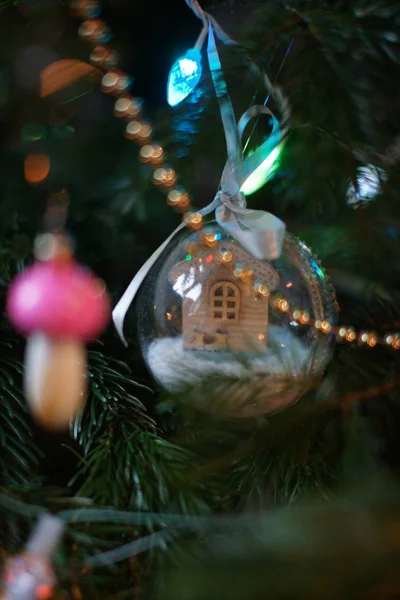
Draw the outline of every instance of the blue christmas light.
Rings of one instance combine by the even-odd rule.
[[[172,67],[168,77],[167,92],[167,100],[170,106],[175,106],[182,102],[194,89],[200,80],[202,71],[201,64],[201,55],[198,49],[191,49],[182,57],[177,60]]]

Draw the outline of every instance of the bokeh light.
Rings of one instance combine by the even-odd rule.
[[[24,168],[24,175],[26,182],[34,184],[39,183],[43,181],[49,175],[50,169],[50,160],[47,155],[39,154],[32,154],[25,157]]]
[[[49,96],[74,84],[83,79],[92,78],[96,79],[101,77],[100,71],[91,65],[82,61],[70,59],[64,59],[52,63],[43,70],[40,75],[40,96],[45,97]]]

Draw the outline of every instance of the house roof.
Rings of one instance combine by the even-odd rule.
[[[189,289],[196,284],[196,278],[201,280],[217,268],[220,269],[230,269],[229,273],[231,273],[237,263],[241,263],[245,269],[252,269],[254,274],[254,279],[260,279],[271,290],[276,289],[279,284],[279,274],[269,262],[257,259],[239,245],[225,240],[212,248],[206,247],[194,256],[187,260],[180,262],[170,271],[168,279],[174,287],[179,277],[181,282],[178,292]],[[232,254],[232,261],[227,265],[222,266],[215,261],[215,258],[220,255],[220,249],[223,247]]]

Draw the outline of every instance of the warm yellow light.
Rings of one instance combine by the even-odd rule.
[[[139,133],[141,126],[141,125],[140,121],[134,120],[132,121],[131,121],[127,124],[126,129],[125,135],[130,139],[134,139]]]
[[[189,217],[187,222],[189,227],[192,229],[200,229],[202,226],[202,215],[199,213],[192,213]]]
[[[240,262],[236,263],[233,273],[234,276],[240,279],[243,273],[243,266]]]
[[[300,323],[304,325],[307,324],[310,320],[310,314],[307,312],[309,311],[302,311],[300,317]]]
[[[161,184],[164,180],[165,178],[166,170],[163,168],[159,168],[155,170],[153,174],[153,182],[157,185]]]
[[[162,147],[158,145],[153,144],[151,147],[152,147],[152,151],[151,158],[153,163],[159,163],[163,160],[164,156],[164,152]]]
[[[167,202],[168,204],[173,206],[181,202],[182,194],[181,192],[175,189],[169,192],[167,198]]]
[[[141,148],[140,153],[140,157],[143,161],[147,161],[148,160],[152,157],[153,151],[153,146],[151,145],[145,145]]]
[[[173,181],[175,182],[176,176],[174,169],[168,168],[166,170],[165,168],[165,172],[164,179],[165,177],[165,182],[169,183]]]
[[[392,345],[394,339],[393,335],[389,334],[384,337],[385,344],[386,343],[388,345]]]
[[[251,269],[244,269],[241,274],[240,276],[241,280],[245,283],[251,283],[253,276],[253,270]]]
[[[327,334],[331,331],[332,327],[330,323],[329,322],[324,320],[321,324],[321,329],[323,332],[323,333]]]
[[[192,223],[197,224],[201,222],[202,220],[202,215],[199,213],[195,213],[195,214],[191,216],[190,221]]]
[[[280,299],[278,302],[278,309],[282,312],[287,312],[289,309],[289,304],[287,300],[285,299]]]
[[[233,256],[231,252],[229,251],[222,253],[222,261],[225,263],[229,263],[232,259]]]
[[[295,321],[297,321],[299,320],[301,315],[301,311],[299,309],[295,309],[292,316]]]
[[[131,98],[129,97],[121,97],[116,100],[114,107],[114,115],[118,117],[122,117],[125,116],[130,107],[131,103]]]

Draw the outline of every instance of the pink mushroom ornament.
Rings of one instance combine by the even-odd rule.
[[[85,342],[98,337],[107,325],[110,315],[110,302],[103,282],[95,277],[90,271],[78,265],[73,258],[68,239],[63,235],[45,234],[38,237],[35,247],[36,262],[17,276],[10,286],[7,302],[8,319],[19,332],[28,336],[25,355],[24,389],[27,400],[33,415],[42,426],[51,429],[64,429],[82,407],[86,399],[87,379]]]

